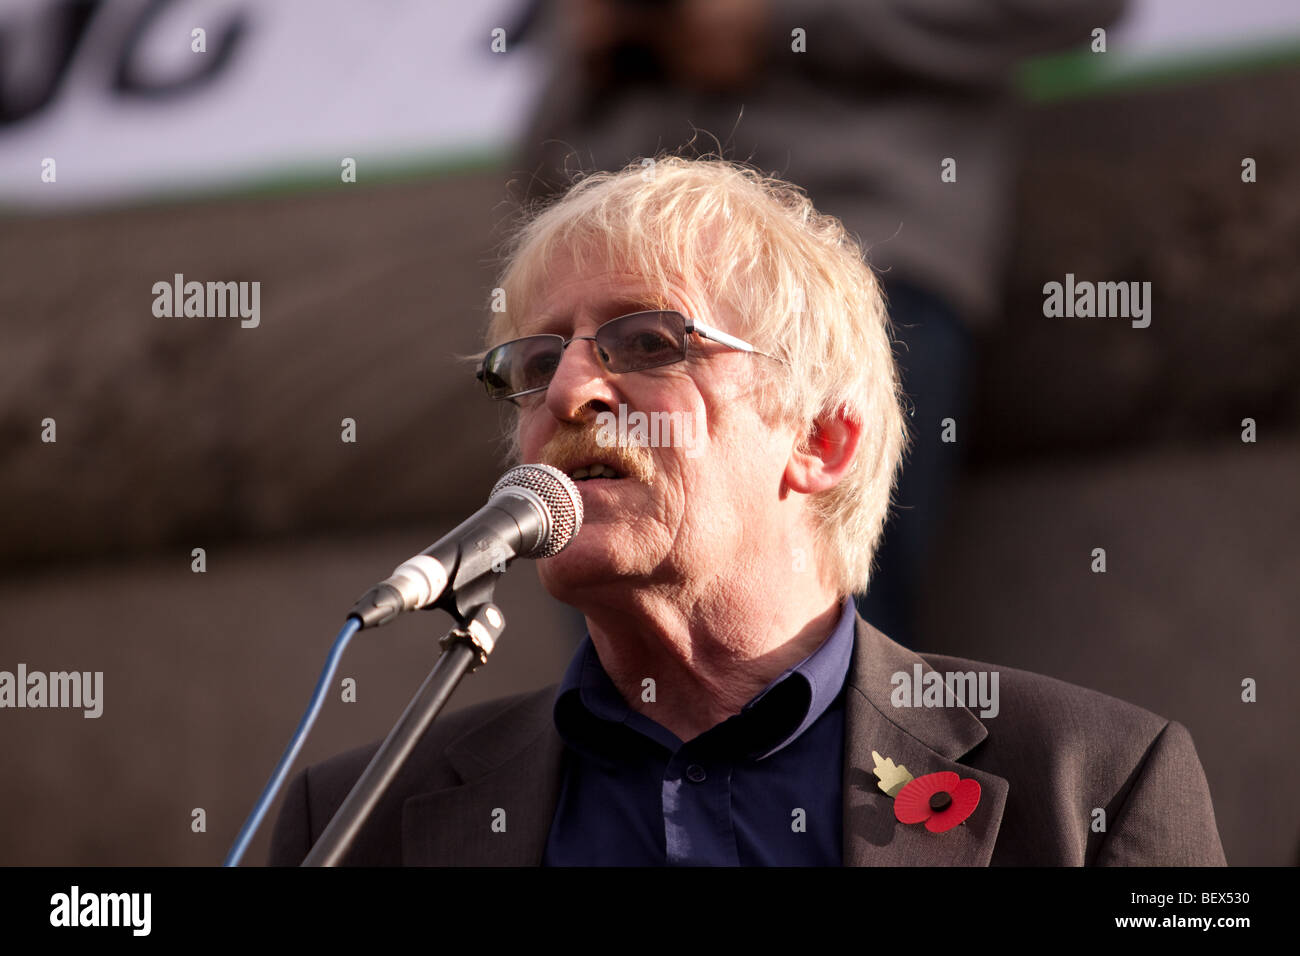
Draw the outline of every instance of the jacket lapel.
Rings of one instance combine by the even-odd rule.
[[[538,691],[452,743],[444,753],[463,783],[459,786],[411,797],[403,805],[402,841],[404,866],[540,866],[558,798],[564,747],[552,721],[555,686]]]
[[[999,830],[1009,786],[1005,779],[957,762],[988,735],[988,731],[972,712],[964,707],[896,707],[891,703],[892,675],[900,671],[912,676],[917,663],[923,675],[934,670],[919,656],[887,639],[859,617],[854,651],[846,688],[845,762],[843,784],[843,856],[845,866],[988,866]],[[906,766],[913,777],[947,770],[977,781],[982,789],[978,806],[965,823],[944,833],[932,833],[922,824],[901,824],[894,817],[893,799],[878,788],[872,751]]]

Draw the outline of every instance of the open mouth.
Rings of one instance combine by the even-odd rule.
[[[577,482],[598,479],[623,479],[623,475],[610,466],[600,463],[595,463],[590,465],[576,468],[568,472],[570,478]]]

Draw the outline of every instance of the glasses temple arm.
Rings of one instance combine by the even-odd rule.
[[[752,353],[775,359],[776,357],[760,351],[750,343],[695,320],[692,324],[692,329],[703,337],[720,343],[741,351]]]

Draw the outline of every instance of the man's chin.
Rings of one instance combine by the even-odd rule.
[[[597,525],[585,528],[561,554],[537,561],[539,579],[544,588],[556,599],[564,601],[594,587],[613,586],[627,579],[634,569],[627,566],[630,553],[625,546],[620,548],[613,535],[608,534],[608,529]]]

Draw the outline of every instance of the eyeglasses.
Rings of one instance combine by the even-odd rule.
[[[511,399],[545,390],[549,385],[567,348],[572,342],[585,340],[595,342],[598,358],[607,373],[622,373],[656,368],[684,361],[687,353],[687,336],[693,333],[733,349],[773,358],[740,339],[689,318],[676,311],[656,310],[629,314],[606,321],[590,336],[577,336],[567,339],[557,334],[540,334],[516,339],[497,346],[486,353],[475,376],[484,383],[490,397],[498,400]]]

